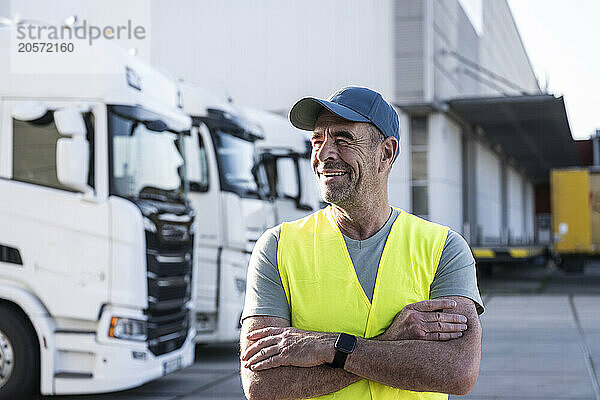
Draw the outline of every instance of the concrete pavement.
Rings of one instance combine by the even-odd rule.
[[[479,379],[473,392],[465,399],[586,399],[595,400],[600,399],[598,384],[600,377],[600,296],[590,295],[488,295],[486,301],[486,313],[482,316],[483,334],[483,353]],[[207,346],[200,349],[197,362],[189,368],[133,390],[105,395],[60,397],[53,399],[138,400],[244,399],[239,377],[237,346]]]
[[[482,360],[478,382],[472,393],[464,398],[476,400],[507,399],[581,399],[600,400],[598,382],[600,378],[600,265],[586,270],[585,275],[567,275],[557,270],[537,268],[502,269],[493,278],[483,279],[480,285],[487,311],[482,315],[483,337]],[[198,361],[191,367],[133,390],[103,395],[54,397],[46,400],[142,400],[244,399],[240,383],[237,345],[202,347],[197,354]],[[450,396],[455,400],[461,397]]]
[[[486,312],[482,317],[483,335],[482,360],[478,382],[472,393],[465,398],[472,399],[600,399],[600,392],[598,386],[600,357],[600,296],[546,295],[531,295],[507,296],[493,295],[487,297]]]

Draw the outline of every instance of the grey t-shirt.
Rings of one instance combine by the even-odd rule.
[[[277,266],[277,249],[281,224],[266,231],[257,241],[252,253],[248,268],[246,294],[242,319],[252,316],[273,316],[290,320],[290,311]],[[430,290],[430,299],[448,296],[462,296],[474,300],[479,315],[485,310],[478,290],[474,258],[467,243],[458,233],[450,230],[448,234]],[[367,297],[372,300],[379,262],[388,236],[394,223],[400,212],[394,208],[389,219],[379,231],[365,240],[355,240],[343,235],[345,242],[359,281]]]

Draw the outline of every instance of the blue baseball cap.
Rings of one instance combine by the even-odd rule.
[[[313,131],[320,111],[324,108],[344,119],[356,122],[366,122],[374,124],[385,137],[395,137],[400,147],[400,135],[398,115],[391,105],[377,92],[365,87],[347,86],[337,91],[326,100],[313,97],[306,97],[299,100],[291,109],[289,115],[290,122],[296,127],[302,130]],[[401,150],[399,146],[396,158]]]

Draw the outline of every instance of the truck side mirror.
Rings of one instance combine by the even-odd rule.
[[[56,159],[57,177],[59,182],[64,185],[71,188],[84,193],[91,191],[91,187],[87,185],[89,158],[89,145],[87,140],[80,136],[70,138],[61,138],[57,140],[56,155]]]
[[[78,136],[84,137],[86,133],[86,127],[81,111],[75,108],[66,108],[54,112],[54,119],[58,131],[61,135],[77,137]]]
[[[184,144],[184,154],[187,179],[191,182],[199,182],[202,180],[202,176],[200,156],[200,144],[198,136],[198,131],[197,127],[193,127],[189,135],[184,136],[183,140]]]
[[[56,164],[58,181],[65,186],[84,193],[92,191],[92,188],[87,184],[89,165],[89,142],[85,139],[86,127],[80,110],[73,108],[59,110],[54,112],[54,118],[57,129],[61,135],[65,135],[72,136],[58,139],[56,149]]]

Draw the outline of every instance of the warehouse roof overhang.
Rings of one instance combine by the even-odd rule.
[[[514,159],[535,182],[547,182],[549,178],[549,172],[553,168],[576,166],[581,164],[577,148],[572,136],[567,116],[563,97],[557,97],[546,95],[528,95],[509,97],[466,98],[452,100],[448,102],[451,111],[462,119],[471,124],[480,126],[490,140],[501,147],[503,152]]]

